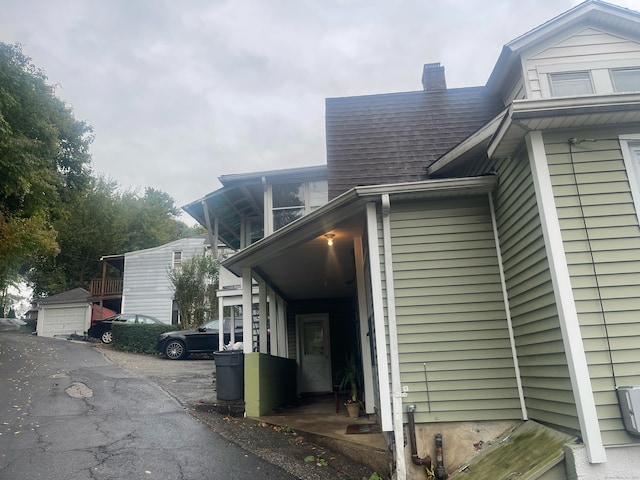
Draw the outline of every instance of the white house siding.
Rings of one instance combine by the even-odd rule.
[[[586,28],[560,41],[555,38],[556,43],[543,47],[524,62],[524,70],[527,81],[528,98],[533,99],[546,98],[550,96],[549,89],[548,74],[552,72],[585,71],[591,69],[594,82],[598,84],[598,75],[603,74],[608,75],[607,68],[637,65],[640,54],[640,44],[636,42],[592,28]],[[629,63],[634,58],[635,62]]]
[[[544,136],[545,145],[567,260],[596,402],[600,427],[606,445],[639,442],[624,431],[615,390],[614,373],[618,386],[640,385],[640,320],[640,231],[618,138],[621,133],[637,133],[637,129],[627,132],[610,130],[566,132]],[[573,169],[568,142],[570,137],[595,139],[573,146]]]
[[[463,175],[477,175],[494,170],[499,176],[499,184],[494,196],[499,236],[521,377],[528,418],[574,431],[580,431],[563,342],[547,257],[529,164],[525,152],[521,150],[513,158],[489,161],[472,165]]]
[[[168,275],[173,263],[173,251],[182,251],[182,263],[196,254],[202,254],[205,250],[205,240],[202,236],[182,239],[154,248],[126,253],[123,280],[123,313],[137,313],[155,316],[164,323],[171,324],[173,288]]]
[[[497,420],[520,419],[521,415],[490,215],[487,196],[477,197],[391,204],[391,231],[400,368],[403,386],[410,389],[405,402],[417,404],[416,422]]]

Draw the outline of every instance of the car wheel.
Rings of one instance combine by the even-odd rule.
[[[180,341],[176,340],[172,340],[166,344],[164,352],[167,358],[173,360],[177,360],[181,359],[185,357],[186,353],[185,345]]]
[[[113,342],[113,336],[112,331],[108,330],[103,332],[100,338],[103,343],[108,344],[109,344]]]

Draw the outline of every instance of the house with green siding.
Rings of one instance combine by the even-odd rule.
[[[363,374],[359,394],[366,413],[379,423],[394,454],[394,468],[397,479],[425,478],[424,466],[417,465],[413,441],[425,446],[435,463],[434,435],[442,432],[447,448],[445,471],[456,478],[626,479],[640,477],[640,290],[640,13],[597,0],[588,0],[506,44],[485,86],[448,89],[441,64],[425,64],[421,91],[326,99],[327,166],[226,177],[222,188],[184,208],[211,232],[212,244],[224,243],[238,251],[222,263],[230,282],[220,291],[242,307],[244,329],[256,332],[256,342],[245,342],[245,414],[258,417],[287,402],[292,383],[298,395],[332,391],[347,356],[354,353]],[[531,463],[519,465],[480,460],[510,443],[512,438],[537,438],[536,444],[555,445],[556,452],[504,455]],[[539,433],[516,436],[520,428]]]

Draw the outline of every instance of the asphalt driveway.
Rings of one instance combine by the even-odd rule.
[[[269,424],[252,419],[221,414],[209,406],[216,401],[215,378],[215,362],[212,355],[193,355],[184,360],[172,361],[158,355],[146,355],[122,352],[99,343],[95,345],[104,355],[107,360],[131,373],[150,380],[173,396],[192,415],[212,430],[233,443],[279,467],[302,480],[367,480],[375,472],[344,455],[306,441],[304,432],[294,432],[286,426]],[[315,458],[314,462],[304,461],[310,457]]]

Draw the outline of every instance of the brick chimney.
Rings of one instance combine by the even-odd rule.
[[[425,64],[423,68],[422,81],[424,91],[446,90],[446,82],[444,68],[439,62],[437,63]]]

